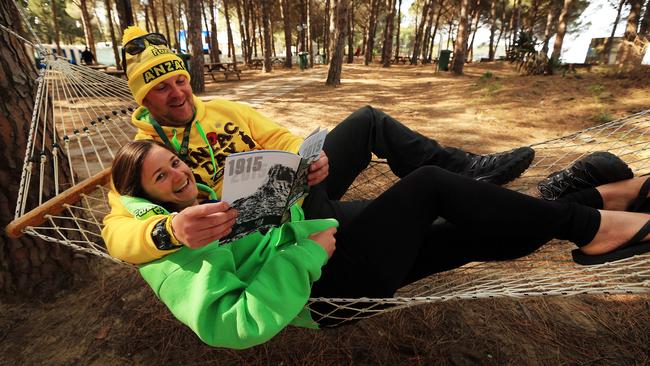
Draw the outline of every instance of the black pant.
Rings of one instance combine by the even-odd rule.
[[[326,141],[325,150],[330,160],[330,175],[320,186],[315,186],[303,205],[307,218],[335,217],[340,221],[336,250],[324,268],[321,279],[313,285],[312,297],[390,297],[399,287],[431,274],[458,267],[472,260],[502,260],[520,257],[530,253],[552,238],[566,239],[584,245],[593,239],[601,222],[598,210],[573,203],[561,202],[548,202],[452,173],[432,165],[453,169],[460,165],[467,154],[457,149],[442,148],[434,141],[413,132],[379,111],[367,107],[355,113],[331,132]],[[364,170],[370,159],[370,152],[388,159],[390,166],[403,179],[372,201],[342,202],[338,200],[360,171]],[[448,224],[441,226],[431,224],[438,217],[446,218]],[[354,143],[350,139],[365,137],[364,144]],[[406,152],[420,153],[412,159]],[[319,311],[328,312],[321,303]]]

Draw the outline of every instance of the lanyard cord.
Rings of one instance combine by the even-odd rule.
[[[189,146],[189,139],[192,126],[192,120],[194,120],[195,115],[186,126],[183,133],[183,139],[180,145],[178,141],[175,128],[173,131],[173,136],[171,142],[158,122],[149,115],[149,121],[165,144],[177,151],[180,158],[186,162]],[[217,173],[217,165],[215,159],[213,148],[209,142],[205,133],[199,121],[197,119],[195,122],[197,129],[205,144],[207,145],[214,171],[212,175],[213,179]]]

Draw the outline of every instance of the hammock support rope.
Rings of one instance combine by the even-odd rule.
[[[69,246],[76,250],[123,263],[109,256],[101,237],[102,219],[110,210],[107,199],[111,162],[118,148],[131,140],[136,131],[130,120],[130,114],[136,107],[125,81],[87,67],[74,65],[59,57],[44,54],[45,65],[40,73],[14,220],[6,229],[12,238],[25,233],[50,242]],[[582,294],[650,293],[650,253],[615,262],[587,267],[578,266],[571,261],[570,252],[575,246],[567,242],[553,241],[534,253],[521,259],[501,262],[474,262],[450,271],[434,275],[399,290],[395,297],[376,299],[309,299],[313,311],[335,322],[364,318],[384,312],[420,304],[458,299],[505,297],[566,296]],[[622,119],[586,129],[568,136],[532,145],[536,152],[535,160],[524,176],[511,184],[510,188],[532,194],[536,183],[552,172],[562,169],[581,157],[596,151],[610,151],[625,160],[638,175],[650,172],[650,109]],[[343,199],[371,199],[396,181],[386,163],[374,161],[358,178]],[[316,302],[332,309],[321,312],[312,306]],[[69,170],[71,174],[67,180],[58,173]]]

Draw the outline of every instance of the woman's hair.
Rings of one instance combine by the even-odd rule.
[[[141,176],[142,165],[146,156],[154,146],[159,146],[175,154],[177,153],[164,144],[153,140],[136,140],[128,143],[120,148],[112,164],[112,177],[113,183],[118,193],[125,195],[144,198],[151,200],[142,187]]]

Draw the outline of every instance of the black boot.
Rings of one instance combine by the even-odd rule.
[[[549,200],[555,200],[567,194],[588,188],[596,187],[600,185],[633,178],[633,173],[627,164],[617,156],[608,152],[595,152],[578,160],[567,169],[550,174],[547,178],[538,184],[538,189],[542,198]]]
[[[510,182],[518,177],[527,169],[534,159],[535,153],[533,149],[529,147],[521,147],[506,152],[484,155],[477,155],[468,153],[469,161],[465,167],[458,173],[475,179],[498,185],[502,185]]]

